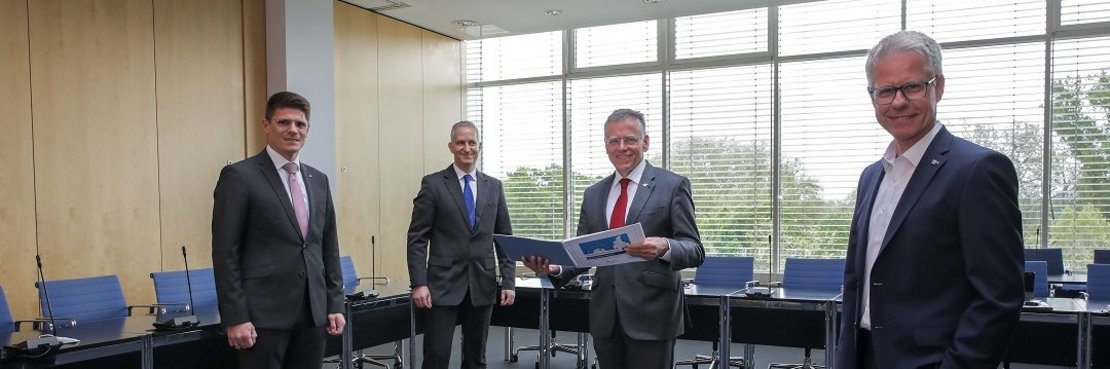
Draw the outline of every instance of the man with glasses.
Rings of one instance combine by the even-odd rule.
[[[694,218],[694,210],[689,179],[653,166],[643,158],[649,144],[644,117],[640,112],[628,109],[618,109],[609,116],[604,125],[604,142],[609,159],[616,169],[615,173],[586,189],[583,196],[577,234],[584,235],[639,222],[647,238],[644,242],[627,246],[624,251],[647,261],[597,268],[589,312],[589,324],[599,362],[602,369],[668,369],[672,367],[675,338],[684,332],[685,305],[679,270],[700,266],[704,259],[704,252]],[[563,268],[538,257],[527,257],[524,264],[541,276],[549,275],[556,286],[564,285],[590,268]]]
[[[870,50],[865,69],[877,121],[893,138],[881,160],[867,167],[861,175],[849,240],[843,298],[843,315],[836,358],[836,368],[996,368],[1001,360],[1019,319],[1023,297],[1023,248],[1016,171],[1007,156],[953,136],[936,118],[936,108],[945,88],[939,44],[920,32],[904,31],[886,37]]]

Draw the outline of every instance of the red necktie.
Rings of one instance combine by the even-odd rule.
[[[619,183],[621,187],[621,192],[613,208],[610,220],[609,228],[612,229],[622,227],[625,225],[626,211],[628,199],[627,188],[631,180],[628,178],[622,178]]]

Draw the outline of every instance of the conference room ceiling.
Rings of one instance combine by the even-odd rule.
[[[595,26],[750,8],[757,4],[765,4],[767,0],[341,0],[354,5],[372,10],[384,15],[461,40],[467,40],[550,31],[573,28]],[[473,21],[474,25],[458,25],[459,20]],[[559,11],[559,15],[548,15],[549,11]]]

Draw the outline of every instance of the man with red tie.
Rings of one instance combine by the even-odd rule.
[[[672,172],[652,166],[643,157],[649,144],[643,113],[628,109],[618,109],[609,116],[604,125],[604,142],[608,156],[616,172],[585,190],[577,230],[578,235],[588,234],[639,222],[647,237],[645,241],[627,246],[624,251],[645,261],[597,268],[590,304],[590,330],[601,369],[668,369],[672,367],[675,338],[684,332],[685,301],[679,271],[701,265],[705,258],[694,216],[694,209],[689,180]],[[547,275],[558,286],[564,285],[590,268],[563,268],[537,256],[524,259],[525,265],[540,275]]]

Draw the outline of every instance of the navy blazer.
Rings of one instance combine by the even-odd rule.
[[[256,328],[291,329],[298,319],[307,294],[313,320],[318,327],[327,323],[327,314],[343,312],[344,300],[338,246],[335,211],[326,175],[306,164],[300,164],[309,207],[309,224],[307,238],[301,235],[290,198],[269,155],[264,149],[261,153],[223,168],[214,192],[212,228],[212,256],[221,321],[225,327],[250,321]]]
[[[646,237],[666,237],[669,241],[670,251],[669,262],[661,259],[608,266],[598,267],[592,289],[589,321],[590,333],[597,338],[610,338],[614,333],[614,323],[618,317],[624,330],[631,338],[639,340],[671,340],[684,333],[685,300],[679,270],[699,266],[704,262],[704,251],[694,217],[694,208],[689,179],[646,163],[640,185],[627,212],[625,224],[640,223]],[[585,189],[576,234],[584,235],[609,229],[605,211],[608,195],[614,179],[614,174]],[[590,268],[566,268],[560,276],[551,278],[556,285],[563,286],[579,274],[587,272]]]
[[[1021,216],[1017,198],[1017,177],[1013,164],[1006,156],[954,136],[942,127],[916,167],[894,212],[871,272],[871,333],[878,368],[996,368],[1001,360],[1018,322],[1024,297]],[[865,169],[860,179],[848,246],[843,299],[843,314],[835,367],[848,369],[857,367],[857,328],[863,309],[860,304],[870,219],[875,196],[884,175],[882,163],[876,162]]]
[[[513,290],[515,282],[515,263],[494,243],[493,234],[512,234],[511,223],[501,182],[479,171],[476,176],[477,198],[475,204],[476,228],[469,227],[467,211],[459,179],[452,165],[441,171],[427,175],[422,179],[420,189],[413,201],[413,207],[407,239],[407,259],[411,286],[428,285],[433,306],[455,306],[460,304],[469,291],[471,305],[476,306],[492,305],[499,300],[499,289]],[[495,272],[500,269],[500,288]]]

